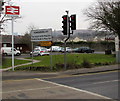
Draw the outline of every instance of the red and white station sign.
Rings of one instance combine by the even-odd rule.
[[[20,10],[19,6],[6,6],[6,8],[5,6],[6,10],[5,14],[8,15],[19,15],[20,14]]]

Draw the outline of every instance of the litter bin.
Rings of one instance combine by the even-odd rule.
[[[112,51],[110,50],[105,50],[105,54],[108,55],[112,54]]]

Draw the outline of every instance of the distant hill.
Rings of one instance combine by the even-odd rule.
[[[93,39],[100,40],[105,39],[106,35],[110,34],[107,32],[102,31],[88,30],[75,30],[71,36],[70,39],[71,40],[75,39],[76,37],[82,40],[91,41],[95,40]],[[62,31],[58,30],[60,31],[53,31],[52,37],[53,35],[53,41],[63,41],[66,37],[66,35],[63,35]]]

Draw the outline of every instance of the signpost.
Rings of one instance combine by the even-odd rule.
[[[33,52],[33,42],[40,42],[40,45],[43,46],[51,46],[52,44],[52,29],[39,29],[37,30],[32,30],[31,33],[32,49],[32,54]],[[51,70],[52,68],[52,54],[50,54],[50,58]],[[32,62],[33,60],[33,53],[32,55]],[[49,53],[52,53],[52,49],[51,52]]]
[[[33,42],[46,41],[52,41],[52,29],[40,29],[36,30],[32,30],[31,33],[31,41]]]
[[[6,6],[6,9],[5,14],[9,16],[18,16],[20,14],[20,10],[19,6]]]
[[[14,30],[14,17],[15,17],[19,16],[20,12],[20,10],[19,6],[6,6],[5,9],[5,13],[9,18],[10,16],[12,20],[11,21],[11,26],[12,40],[12,68],[14,72],[14,34],[13,36]]]

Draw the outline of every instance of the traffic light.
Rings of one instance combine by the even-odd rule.
[[[62,22],[63,24],[62,29],[63,27],[63,32],[62,30],[63,34],[63,35],[67,35],[67,19],[68,19],[67,15],[63,15],[65,16],[62,16],[63,20]]]
[[[2,1],[4,0],[1,0],[0,3],[0,11],[3,11],[5,9],[3,7],[5,2]]]
[[[70,23],[71,21],[71,30],[76,30],[76,15],[75,14],[70,16],[71,20]]]

